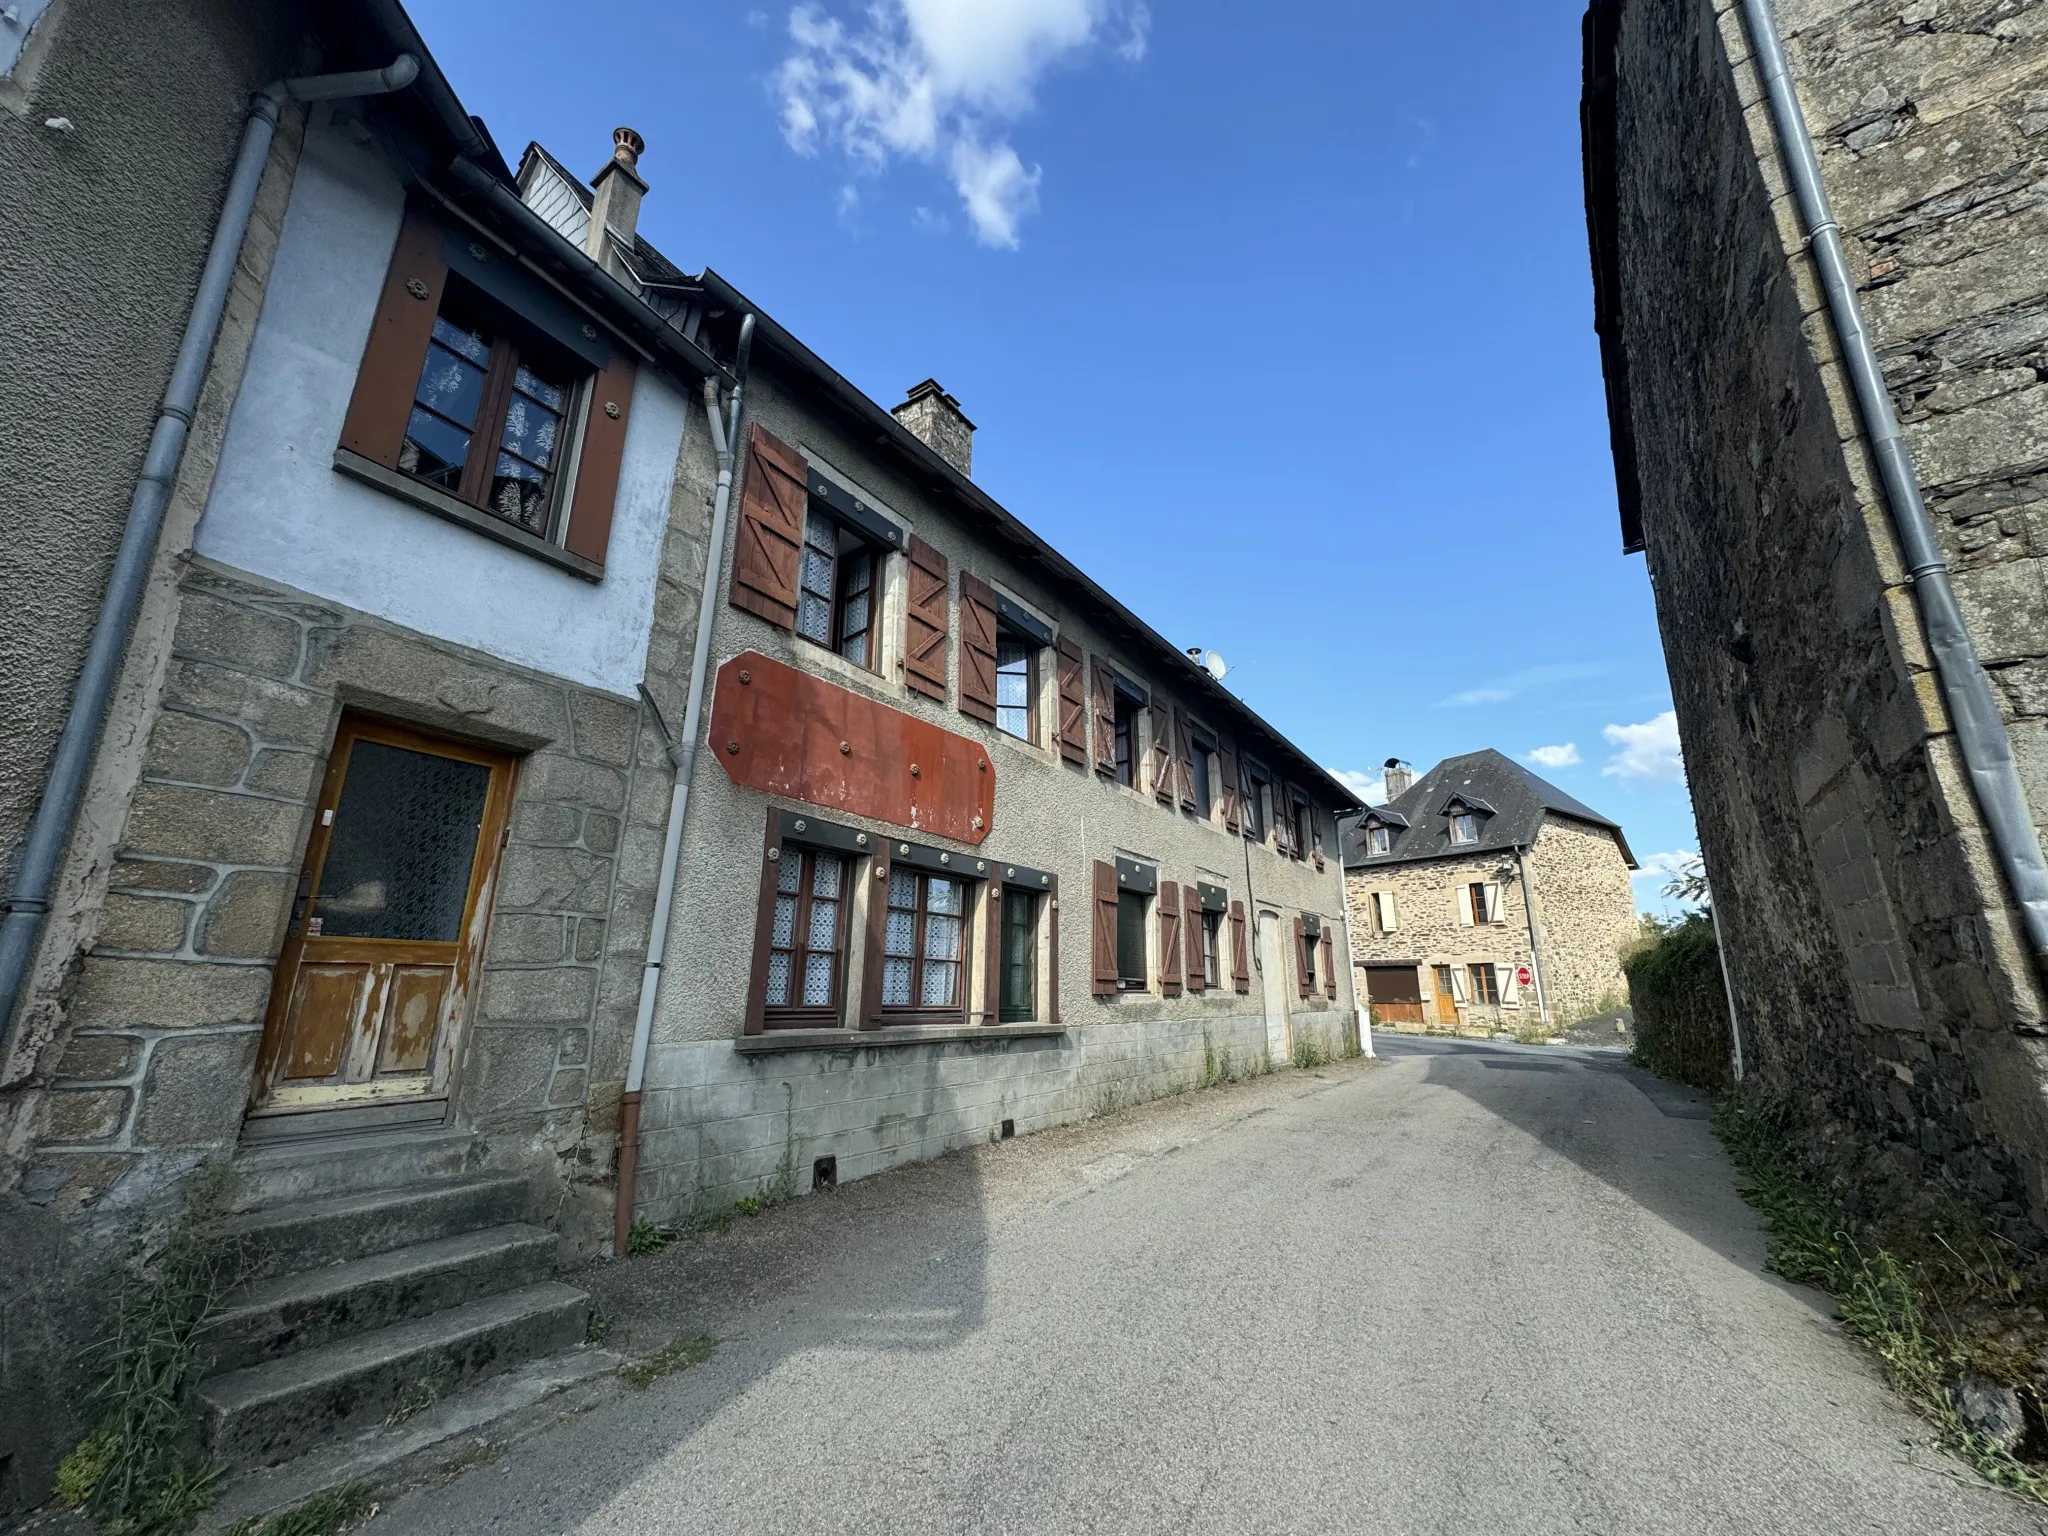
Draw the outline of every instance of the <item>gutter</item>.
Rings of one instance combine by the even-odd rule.
[[[381,69],[279,80],[251,99],[240,144],[190,313],[158,413],[122,536],[41,799],[25,833],[0,924],[0,1051],[5,1049],[16,1004],[25,982],[125,653],[133,617],[153,563],[165,513],[214,347],[282,107],[286,103],[382,95],[405,89],[420,76],[420,56],[407,50]]]
[[[1769,0],[1743,0],[1744,17],[1776,130],[1785,170],[1798,205],[1865,432],[1912,585],[1959,749],[2001,869],[2013,896],[2038,973],[2048,979],[2048,865],[2022,788],[2004,722],[1956,598],[1863,314]]]

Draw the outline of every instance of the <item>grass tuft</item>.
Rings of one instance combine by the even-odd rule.
[[[1295,1039],[1292,1052],[1293,1065],[1298,1069],[1307,1070],[1326,1065],[1331,1059],[1330,1054],[1320,1042],[1303,1034]]]
[[[643,1391],[659,1378],[687,1368],[708,1359],[715,1348],[715,1340],[705,1335],[679,1336],[654,1353],[621,1367],[618,1372],[619,1378],[627,1387]]]
[[[355,1483],[314,1495],[288,1509],[263,1519],[245,1519],[228,1528],[222,1536],[338,1536],[364,1523],[378,1511],[368,1484]]]

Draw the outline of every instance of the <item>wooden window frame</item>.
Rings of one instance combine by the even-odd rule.
[[[1450,813],[1448,818],[1450,843],[1457,846],[1469,846],[1477,843],[1481,837],[1480,819],[1477,812],[1467,810]],[[1470,835],[1460,836],[1461,826],[1470,826]]]
[[[759,972],[758,1003],[763,1029],[832,1028],[842,1025],[846,994],[849,916],[855,884],[855,859],[842,851],[787,842],[764,876],[768,890],[763,903],[768,918],[759,940],[763,956]],[[823,856],[838,860],[842,870],[833,961],[832,999],[827,1005],[772,1005],[767,1002],[767,976],[773,953],[773,916],[783,867],[794,854],[799,860],[797,907],[792,930],[790,996],[800,996],[807,959],[816,953],[808,945],[813,906],[816,860]]]
[[[1127,789],[1140,790],[1138,719],[1149,707],[1145,700],[1128,689],[1118,680],[1112,685],[1112,722],[1114,749],[1114,782]]]
[[[1272,833],[1268,822],[1265,802],[1262,792],[1270,788],[1273,781],[1265,775],[1265,771],[1243,760],[1240,767],[1243,790],[1243,822],[1245,838],[1263,847]]]
[[[1034,746],[1040,744],[1041,714],[1039,700],[1041,681],[1040,657],[1046,648],[1033,637],[999,618],[996,627],[997,648],[995,726],[998,731],[1014,740],[1022,740]],[[1015,706],[1005,706],[1000,703],[1001,681],[1003,675],[1002,648],[1006,643],[1021,646],[1024,652],[1027,733],[1021,736],[1001,723],[1005,709],[1014,710]]]
[[[1382,856],[1390,853],[1392,840],[1391,829],[1384,825],[1374,825],[1367,828],[1367,844],[1366,851],[1369,856]]]
[[[1188,787],[1193,802],[1191,810],[1198,820],[1209,821],[1214,819],[1215,797],[1210,786],[1211,771],[1220,754],[1220,745],[1212,734],[1198,728],[1191,728],[1189,765],[1191,782]]]
[[[1000,891],[1001,914],[995,929],[998,937],[997,952],[992,957],[992,982],[996,991],[995,1008],[999,1024],[1037,1022],[1040,1001],[1039,960],[1040,891],[1024,886],[1009,886]],[[1020,908],[1028,914],[1023,925],[1027,931],[1028,979],[1029,1001],[1022,1011],[1013,1008],[1004,997],[1010,969],[1007,950],[1007,943],[1014,919],[1012,914]]]
[[[827,641],[806,634],[794,623],[791,629],[798,639],[822,648],[869,672],[879,671],[878,644],[881,600],[885,585],[885,563],[889,550],[819,507],[814,498],[807,507],[803,541],[798,552],[798,622],[805,597],[819,597],[827,607]],[[869,576],[867,588],[868,608],[866,624],[860,632],[863,644],[861,656],[848,656],[845,647],[850,637],[845,624],[849,600],[861,594],[849,590],[849,568],[859,557],[865,557]],[[817,593],[804,582],[808,554],[824,552],[811,543],[812,528],[819,525],[833,534],[831,593]],[[856,548],[840,548],[850,539]]]
[[[1224,985],[1221,972],[1222,954],[1222,928],[1226,913],[1202,909],[1199,914],[1202,934],[1201,947],[1203,962],[1204,990],[1220,990]]]
[[[1117,892],[1118,904],[1117,937],[1117,993],[1147,992],[1151,990],[1150,959],[1150,907],[1153,897],[1143,892],[1121,889]],[[1125,933],[1126,913],[1136,912],[1136,948],[1140,953],[1144,975],[1134,978],[1125,974]]]
[[[882,973],[891,959],[908,959],[911,967],[911,996],[921,996],[926,940],[930,881],[939,880],[959,886],[961,894],[959,957],[949,963],[957,967],[955,1003],[941,1006],[878,1002],[878,1017],[886,1023],[934,1025],[965,1024],[971,980],[974,882],[952,874],[899,865],[892,866],[886,878],[873,882],[881,888],[871,898],[881,901],[883,940],[873,958],[878,970],[878,999]],[[889,913],[913,910],[912,955],[891,956],[886,949],[886,926]],[[898,874],[916,878],[917,904],[914,909],[895,908],[890,899],[891,888]]]
[[[1500,995],[1497,970],[1492,962],[1468,963],[1469,982],[1472,1000],[1475,1006],[1500,1006]]]

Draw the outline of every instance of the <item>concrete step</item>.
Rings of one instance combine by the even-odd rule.
[[[245,1282],[286,1275],[527,1218],[531,1199],[530,1185],[523,1177],[485,1175],[297,1202],[244,1213],[231,1219],[230,1231],[242,1244],[240,1275]]]
[[[237,1210],[263,1209],[289,1203],[476,1175],[480,1141],[472,1131],[435,1126],[387,1128],[244,1142],[233,1159]]]
[[[552,1271],[557,1241],[553,1233],[524,1223],[507,1223],[255,1282],[232,1292],[207,1332],[215,1373],[236,1370],[547,1279]]]
[[[376,1423],[407,1406],[425,1408],[474,1382],[585,1341],[589,1295],[574,1287],[549,1280],[210,1378],[201,1387],[213,1455],[238,1466],[270,1466],[335,1433]]]

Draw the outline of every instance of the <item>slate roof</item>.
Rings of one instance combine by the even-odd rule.
[[[1345,824],[1341,845],[1346,869],[1376,868],[1447,857],[1464,857],[1526,846],[1533,841],[1547,812],[1611,830],[1630,869],[1639,868],[1619,825],[1499,752],[1487,749],[1442,761],[1385,807],[1369,807],[1356,821]],[[1477,843],[1451,844],[1446,809],[1455,800],[1484,814]],[[1364,853],[1364,829],[1377,819],[1394,833],[1391,851],[1381,856]]]

